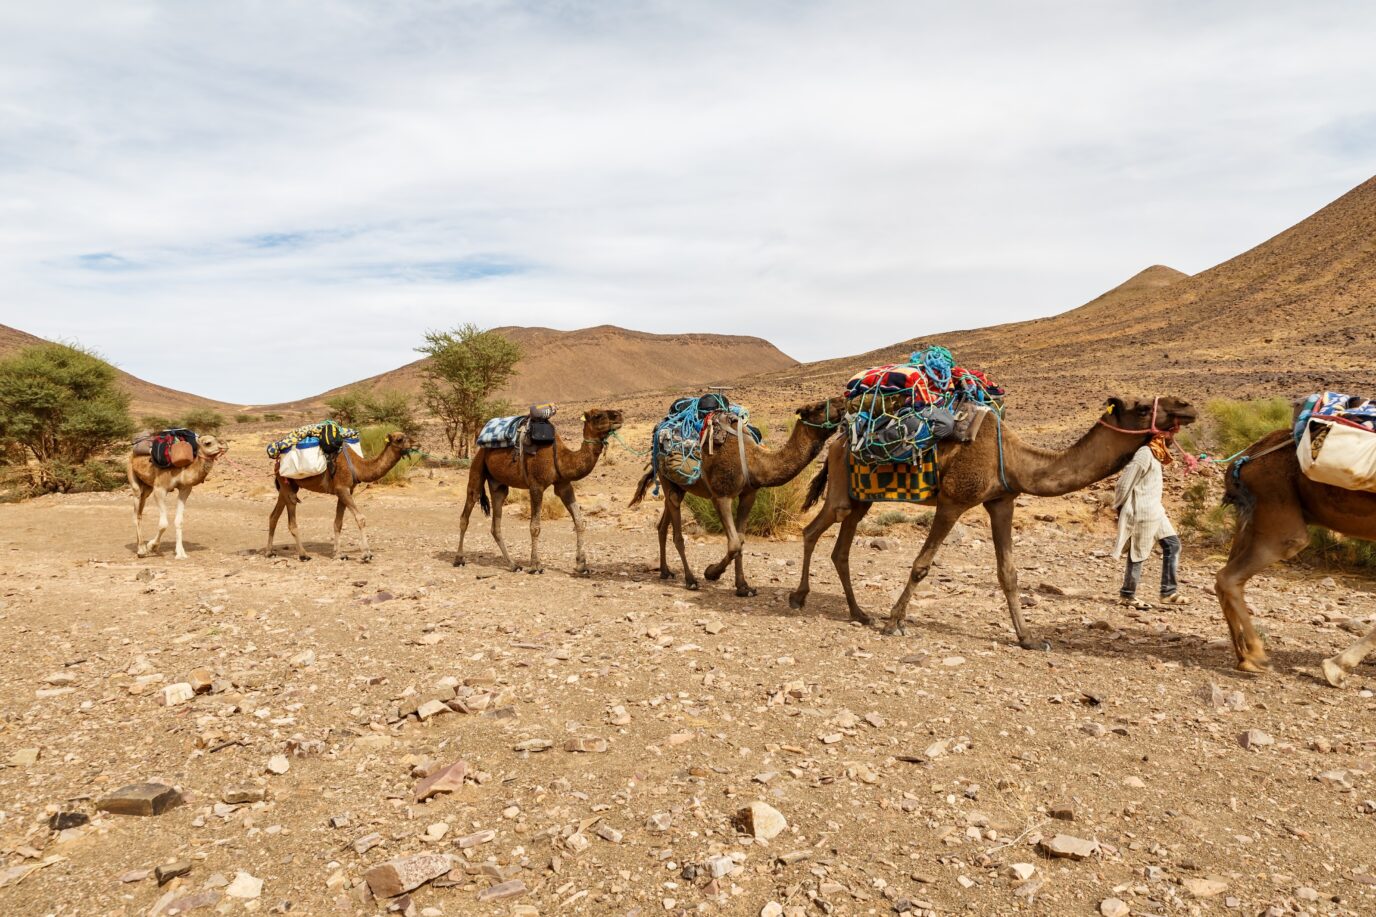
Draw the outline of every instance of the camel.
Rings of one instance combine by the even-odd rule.
[[[524,570],[532,574],[544,573],[539,551],[544,491],[551,486],[568,511],[573,522],[576,539],[576,574],[589,574],[584,544],[586,527],[572,485],[592,472],[604,449],[608,438],[623,425],[622,411],[594,408],[583,415],[582,443],[577,450],[570,450],[556,431],[554,442],[536,447],[533,452],[523,455],[520,447],[500,449],[478,448],[471,462],[465,505],[461,514],[459,542],[453,566],[463,566],[466,562],[464,542],[474,504],[479,504],[492,521],[492,534],[501,552],[503,560],[511,572],[519,572],[524,568],[512,561],[502,534],[502,509],[511,487],[529,490],[531,549],[530,560]]]
[[[175,516],[175,559],[183,559],[187,557],[183,544],[183,522],[185,505],[193,488],[206,480],[217,459],[229,449],[213,435],[197,436],[197,455],[191,464],[182,468],[162,468],[155,465],[150,456],[130,454],[127,463],[128,479],[135,495],[134,519],[138,557],[160,553],[161,540],[168,526],[166,498],[168,492],[175,489],[178,495]],[[146,544],[142,541],[140,520],[149,493],[156,495],[159,511],[159,524],[156,536]]]
[[[1309,525],[1317,525],[1350,537],[1376,540],[1376,494],[1345,489],[1310,480],[1301,473],[1291,430],[1278,430],[1255,442],[1227,473],[1224,502],[1237,508],[1237,521],[1228,561],[1216,576],[1216,590],[1230,633],[1238,669],[1256,674],[1271,670],[1263,644],[1253,625],[1244,592],[1247,581],[1269,565],[1295,556],[1310,543]],[[1351,671],[1376,647],[1376,627],[1346,650],[1322,661],[1324,679],[1339,688]]]
[[[784,447],[776,451],[762,448],[745,436],[745,475],[741,474],[741,443],[730,441],[702,456],[702,474],[693,485],[684,489],[666,471],[664,458],[660,458],[659,478],[665,492],[664,506],[658,524],[660,579],[671,579],[674,575],[668,565],[666,550],[667,533],[672,525],[674,543],[683,565],[687,590],[699,590],[699,585],[688,564],[682,530],[682,501],[688,492],[713,502],[727,536],[727,552],[722,560],[705,568],[704,578],[716,582],[734,561],[735,593],[741,597],[755,596],[758,592],[747,583],[743,567],[744,526],[760,488],[781,486],[792,480],[814,459],[845,416],[845,397],[838,397],[797,408],[798,418]],[[640,481],[629,506],[638,506],[655,476],[652,468]],[[718,420],[727,435],[740,436],[739,428]],[[731,502],[739,497],[733,516]]]
[[[1077,442],[1060,452],[1027,444],[996,417],[985,420],[971,444],[944,442],[938,446],[939,492],[924,504],[936,507],[929,533],[913,563],[910,575],[882,630],[887,635],[904,635],[907,608],[914,590],[927,577],[939,549],[960,516],[981,503],[989,515],[997,563],[997,574],[1020,646],[1026,649],[1051,649],[1047,641],[1034,641],[1021,616],[1017,573],[1012,554],[1012,522],[1017,495],[1056,496],[1079,490],[1122,469],[1140,447],[1157,434],[1170,434],[1197,419],[1196,411],[1186,402],[1169,396],[1143,401],[1116,397],[1108,399],[1105,412]],[[843,438],[831,446],[825,463],[811,483],[805,508],[826,494],[820,513],[805,527],[801,579],[789,602],[794,610],[803,608],[809,591],[809,570],[813,550],[822,533],[837,521],[841,525],[832,557],[843,587],[851,618],[869,625],[873,620],[859,607],[849,575],[849,554],[858,525],[873,504],[851,498],[848,479],[849,445]]]
[[[327,471],[309,478],[289,479],[274,472],[274,483],[279,496],[269,518],[268,542],[264,553],[267,557],[273,554],[275,529],[284,507],[287,513],[288,528],[295,541],[299,560],[307,561],[311,559],[303,547],[296,521],[297,493],[299,489],[335,496],[337,501],[333,533],[333,556],[339,560],[348,560],[348,556],[338,553],[345,509],[349,509],[359,529],[362,549],[360,561],[367,564],[372,558],[366,531],[366,522],[353,500],[353,491],[358,483],[370,483],[382,479],[408,452],[408,439],[403,432],[388,433],[383,449],[375,457],[360,459],[347,447],[342,448]]]

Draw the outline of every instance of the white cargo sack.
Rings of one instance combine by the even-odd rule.
[[[1350,490],[1376,492],[1376,433],[1338,422],[1328,422],[1316,418],[1308,422],[1297,449],[1297,455],[1302,472],[1311,480]]]
[[[318,445],[314,446],[297,445],[280,456],[279,474],[290,479],[301,479],[323,474],[327,469],[327,460],[324,452]]]

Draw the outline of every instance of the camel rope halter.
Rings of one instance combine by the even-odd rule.
[[[1153,399],[1150,428],[1146,429],[1133,429],[1116,426],[1110,423],[1102,415],[1096,422],[1116,432],[1134,435],[1165,436],[1172,439],[1181,427],[1178,419],[1170,429],[1160,429],[1157,424],[1160,396]],[[1113,412],[1111,404],[1106,414]]]

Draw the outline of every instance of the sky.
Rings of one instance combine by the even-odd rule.
[[[424,331],[466,323],[574,328],[609,323],[646,331],[757,334],[801,360],[844,356],[924,334],[1052,314],[1080,305],[1154,262],[1195,274],[1299,221],[1376,172],[1376,4],[1364,2],[834,2],[418,2],[54,2],[0,5],[0,323],[92,347],[135,376],[245,406],[300,398],[410,362]]]

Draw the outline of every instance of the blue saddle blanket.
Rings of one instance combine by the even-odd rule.
[[[515,447],[520,443],[523,429],[528,418],[527,416],[494,417],[486,422],[476,438],[478,447],[493,449]]]

